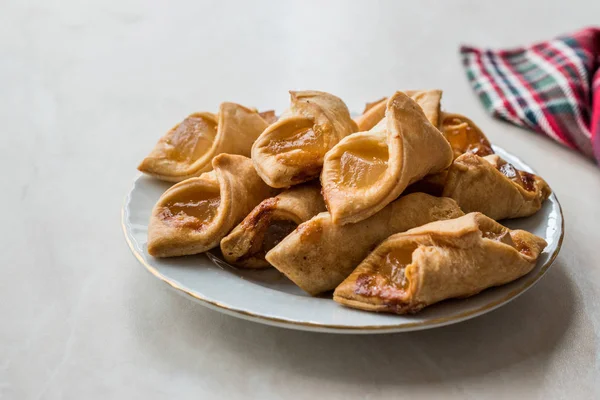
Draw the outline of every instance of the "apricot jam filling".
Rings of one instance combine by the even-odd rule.
[[[163,220],[170,224],[196,230],[200,230],[212,221],[216,215],[220,204],[220,195],[218,186],[214,188],[194,187],[189,189],[179,194],[166,203],[161,212],[161,216]]]
[[[518,251],[524,255],[529,256],[533,256],[533,252],[531,248],[529,246],[527,242],[517,235],[515,235],[514,240],[514,246],[517,250]]]
[[[405,272],[406,267],[412,262],[412,251],[408,251],[405,249],[395,249],[385,256],[383,271],[385,275],[390,277],[389,282],[397,288],[403,290],[403,291],[407,289],[409,283],[406,277]]]
[[[362,142],[346,150],[340,158],[340,184],[347,187],[354,188],[363,188],[372,184],[380,178],[385,172],[388,166],[388,161],[389,155],[387,146],[380,142],[373,141],[371,142]]]
[[[279,126],[272,140],[268,143],[267,148],[270,153],[277,154],[299,149],[310,153],[321,154],[323,147],[323,137],[313,124],[311,120],[303,118],[288,119],[284,124]]]
[[[373,274],[363,274],[359,275],[356,282],[355,293],[360,295],[379,298],[391,302],[403,300],[410,285],[410,281],[406,276],[406,269],[412,262],[412,255],[417,246],[413,245],[411,246],[393,249],[381,257],[377,271]]]
[[[475,126],[470,123],[470,121],[461,118],[459,115],[450,115],[444,116],[442,123],[442,131],[450,144],[456,155],[467,153],[472,153],[482,157],[494,153],[490,143],[482,132]]]
[[[203,116],[193,114],[185,119],[172,130],[164,140],[167,158],[178,162],[191,163],[200,158],[209,151],[213,143],[217,133],[217,123],[214,119]]]
[[[496,167],[502,174],[528,191],[535,191],[535,179],[533,174],[523,171],[517,170],[511,163],[505,162],[497,165]]]
[[[526,256],[532,256],[533,254],[532,250],[527,242],[521,236],[518,231],[513,231],[512,233],[508,230],[491,231],[486,229],[482,229],[482,236],[489,239],[498,241],[508,245],[516,249],[520,253]]]

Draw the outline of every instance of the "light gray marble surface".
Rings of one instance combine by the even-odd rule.
[[[507,47],[545,38],[598,22],[600,1],[363,1],[261,1],[217,2],[189,1],[7,1],[0,2],[0,170],[2,221],[0,228],[0,399],[324,398],[329,399],[364,398],[600,398],[600,263],[600,170],[588,161],[542,137],[488,118],[467,84],[457,53],[459,43]],[[286,107],[288,89],[321,89],[340,95],[353,110],[361,111],[363,104],[400,88],[443,88],[446,109],[471,115],[493,141],[527,161],[547,179],[563,204],[567,234],[556,264],[537,286],[507,306],[472,321],[428,331],[381,336],[340,336],[283,330],[224,316],[178,296],[146,272],[129,253],[120,226],[120,209],[137,164],[163,132],[189,112],[215,109],[223,99],[280,111]]]

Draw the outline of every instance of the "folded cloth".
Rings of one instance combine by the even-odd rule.
[[[524,47],[507,50],[491,50],[462,46],[460,51],[469,81],[486,109],[494,116],[546,135],[564,145],[577,150],[600,163],[600,28],[588,28],[558,38]]]

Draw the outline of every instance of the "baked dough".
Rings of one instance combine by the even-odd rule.
[[[276,194],[275,190],[266,185],[256,173],[249,158],[238,155],[221,154],[212,160],[213,171],[203,174],[199,177],[190,178],[171,187],[161,196],[152,211],[148,229],[148,253],[156,257],[164,257],[188,255],[204,252],[218,246],[220,240],[256,206],[263,200]]]
[[[430,122],[437,128],[439,127],[441,110],[440,112],[442,90],[409,90],[404,92],[420,105]],[[385,97],[374,102],[367,103],[362,115],[354,119],[360,132],[367,131],[371,129],[385,117],[387,98]]]
[[[530,216],[540,210],[542,203],[551,195],[551,190],[547,183],[539,176],[523,171],[518,170],[496,155],[490,155],[482,158],[474,154],[467,153],[457,158],[449,169],[444,189],[443,196],[453,198],[465,212],[481,212],[495,220]]]
[[[471,296],[491,287],[505,284],[529,273],[534,267],[539,255],[547,244],[542,238],[521,230],[512,231],[480,213],[472,213],[456,219],[435,222],[390,237],[366,258],[346,280],[337,287],[334,293],[334,301],[349,307],[372,311],[402,314],[417,312],[427,306],[446,299]]]
[[[314,182],[295,186],[273,197],[262,201],[231,233],[221,240],[220,246],[224,259],[231,264],[244,268],[263,268],[271,265],[265,260],[265,253],[270,250],[301,223],[306,221],[321,212],[325,211],[325,205],[320,192],[321,186]]]
[[[386,103],[386,117],[368,132],[362,132],[346,137],[326,154],[321,179],[325,200],[334,222],[341,224],[353,223],[363,220],[376,213],[399,196],[408,185],[417,181],[429,174],[440,172],[452,164],[453,154],[450,145],[438,129],[433,126],[420,105],[403,92],[396,92]]]
[[[367,103],[364,110],[362,115],[354,119],[357,125],[359,132],[367,131],[371,129],[384,118],[385,114],[386,107],[387,101],[387,97],[378,100],[370,103]]]
[[[303,223],[280,243],[267,253],[266,260],[305,291],[313,295],[333,289],[346,278],[376,245],[391,235],[437,220],[455,218],[464,214],[452,199],[434,197],[421,193],[415,193],[402,197],[388,205],[378,213],[356,224],[338,225],[333,223],[329,213],[324,212]]]
[[[357,131],[356,123],[351,119],[348,109],[341,99],[328,93],[315,91],[291,91],[291,106],[280,118],[277,122],[271,125],[261,134],[252,147],[252,159],[258,173],[265,182],[272,187],[283,188],[311,180],[319,176],[323,163],[324,154],[344,137]]]
[[[416,102],[422,109],[429,122],[435,127],[439,129],[440,123],[442,91],[435,89],[433,90],[408,90],[404,92],[408,96]]]
[[[465,153],[471,153],[482,156],[490,155],[494,153],[491,144],[480,128],[469,119],[463,115],[443,112],[441,115],[441,130],[451,146],[454,154],[454,159]],[[439,173],[428,175],[411,185],[406,189],[405,193],[422,192],[441,197],[447,176],[447,169]]]
[[[197,176],[212,169],[211,162],[214,156],[223,153],[236,154],[249,156],[252,144],[268,125],[266,118],[270,120],[276,117],[273,112],[266,112],[261,115],[256,111],[234,103],[225,102],[221,104],[218,115],[206,112],[193,113],[174,127],[160,139],[153,150],[141,163],[137,168],[142,172],[162,180],[174,182],[182,181],[188,178]]]

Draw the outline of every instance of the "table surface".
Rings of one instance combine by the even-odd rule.
[[[600,1],[560,2],[562,8],[544,0],[491,2],[469,1],[326,1],[231,2],[65,1],[7,1],[0,6],[0,90],[2,210],[0,265],[0,399],[251,398],[432,398],[600,398],[600,263],[597,253],[600,242],[600,170],[590,162],[540,136],[492,119],[486,114],[469,87],[457,53],[459,45],[515,46],[598,23]],[[260,325],[220,314],[177,295],[145,271],[130,254],[120,227],[120,209],[138,163],[164,132],[190,112],[215,109],[224,100],[282,111],[288,102],[287,89],[321,89],[341,96],[352,110],[360,111],[365,103],[404,88],[443,88],[445,109],[470,115],[496,143],[526,160],[549,182],[562,204],[567,227],[563,248],[550,272],[535,287],[507,306],[470,321],[434,330],[401,334],[362,336],[309,333]]]

